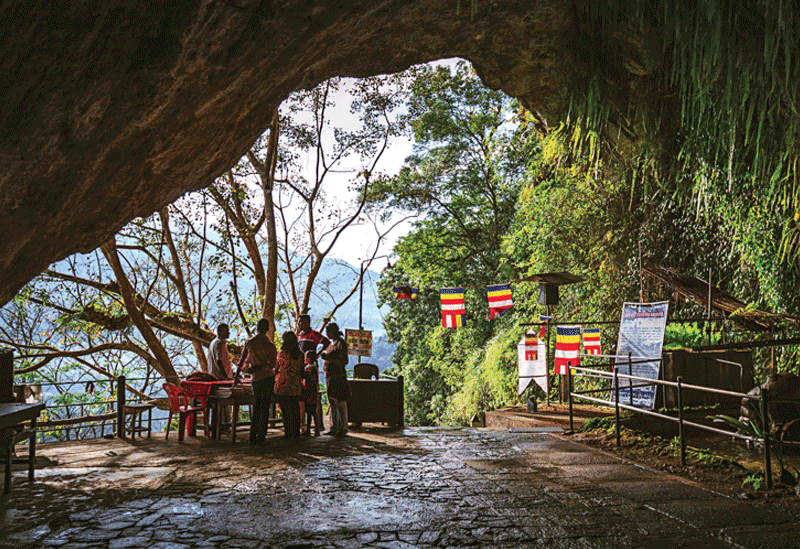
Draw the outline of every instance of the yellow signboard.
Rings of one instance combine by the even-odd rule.
[[[360,330],[346,329],[346,340],[348,347],[348,354],[351,355],[369,357],[371,356],[372,340],[372,332],[367,330]]]

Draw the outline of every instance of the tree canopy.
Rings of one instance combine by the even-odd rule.
[[[516,346],[527,324],[546,311],[536,301],[536,287],[527,283],[513,284],[514,309],[500,319],[488,320],[485,285],[514,281],[534,273],[565,270],[583,277],[586,282],[562,288],[562,303],[554,310],[558,322],[617,320],[622,302],[670,299],[672,317],[694,317],[703,311],[696,305],[673,296],[671,290],[642,274],[647,266],[669,266],[702,278],[709,278],[757,307],[797,314],[798,306],[793,286],[797,273],[796,261],[781,260],[782,212],[759,189],[754,179],[741,187],[749,192],[725,193],[719,190],[711,149],[694,164],[683,164],[682,177],[696,183],[688,189],[662,184],[663,173],[651,166],[604,154],[582,154],[582,145],[593,141],[592,133],[579,125],[545,129],[537,118],[511,101],[482,87],[466,67],[460,66],[451,73],[445,69],[422,71],[412,89],[409,113],[415,139],[415,152],[379,197],[397,208],[417,208],[421,215],[412,232],[395,246],[396,265],[384,274],[383,289],[392,309],[386,320],[388,334],[399,344],[394,359],[396,372],[404,374],[408,385],[407,413],[413,422],[464,423],[476,412],[516,402]],[[467,328],[441,328],[438,287],[466,286]],[[692,325],[675,325],[668,330],[667,344],[693,345],[704,341],[704,330]],[[796,349],[788,347],[778,352],[777,363],[761,362],[758,375],[792,366]],[[390,290],[400,284],[421,285],[418,301],[393,300]],[[729,322],[715,329],[715,339],[741,337]],[[606,350],[616,342],[616,328],[602,328]],[[600,148],[611,143],[601,138],[595,142]]]

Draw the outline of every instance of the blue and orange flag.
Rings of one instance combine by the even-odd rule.
[[[556,342],[554,366],[556,374],[567,375],[569,366],[580,366],[581,329],[578,325],[568,325],[566,326],[556,326]]]
[[[503,316],[512,306],[512,296],[510,284],[500,284],[496,285],[491,285],[487,286],[487,290],[490,312],[490,320],[496,316]]]
[[[587,355],[601,355],[601,337],[600,328],[587,328],[589,327],[583,329],[583,353]]]
[[[546,331],[547,327],[545,323],[549,322],[552,317],[543,315],[539,315],[539,323],[544,323],[540,325],[539,335],[539,339],[545,339],[546,335]]]
[[[395,299],[407,299],[412,301],[416,299],[419,292],[419,288],[408,286],[398,286],[393,288],[393,291]]]
[[[457,287],[455,288],[441,288],[440,291],[442,315],[442,326],[447,327],[462,327],[466,325],[466,315],[464,295],[464,288]]]

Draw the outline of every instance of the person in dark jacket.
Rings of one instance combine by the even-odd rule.
[[[269,320],[261,318],[257,325],[257,334],[246,341],[237,370],[235,378],[238,382],[240,372],[244,371],[252,374],[252,388],[254,397],[253,416],[251,420],[250,446],[265,445],[269,416],[269,411],[275,382],[276,348],[272,341],[266,335],[270,327]]]
[[[330,343],[320,355],[324,362],[323,366],[327,384],[331,413],[331,428],[326,434],[342,437],[348,433],[348,417],[347,402],[350,397],[350,390],[346,375],[346,366],[349,360],[347,345],[336,323],[330,323],[325,330]]]

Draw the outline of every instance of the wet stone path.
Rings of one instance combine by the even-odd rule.
[[[461,429],[410,429],[390,431],[368,429],[341,440],[325,437],[304,439],[293,446],[274,438],[266,448],[252,449],[243,444],[210,443],[201,437],[178,444],[176,440],[98,441],[41,446],[36,483],[28,484],[23,471],[15,473],[13,493],[0,499],[0,547],[125,548],[267,548],[335,547],[350,548],[472,547],[613,548],[797,548],[800,518],[784,509],[764,507],[725,498],[665,474],[649,471],[553,434]]]

